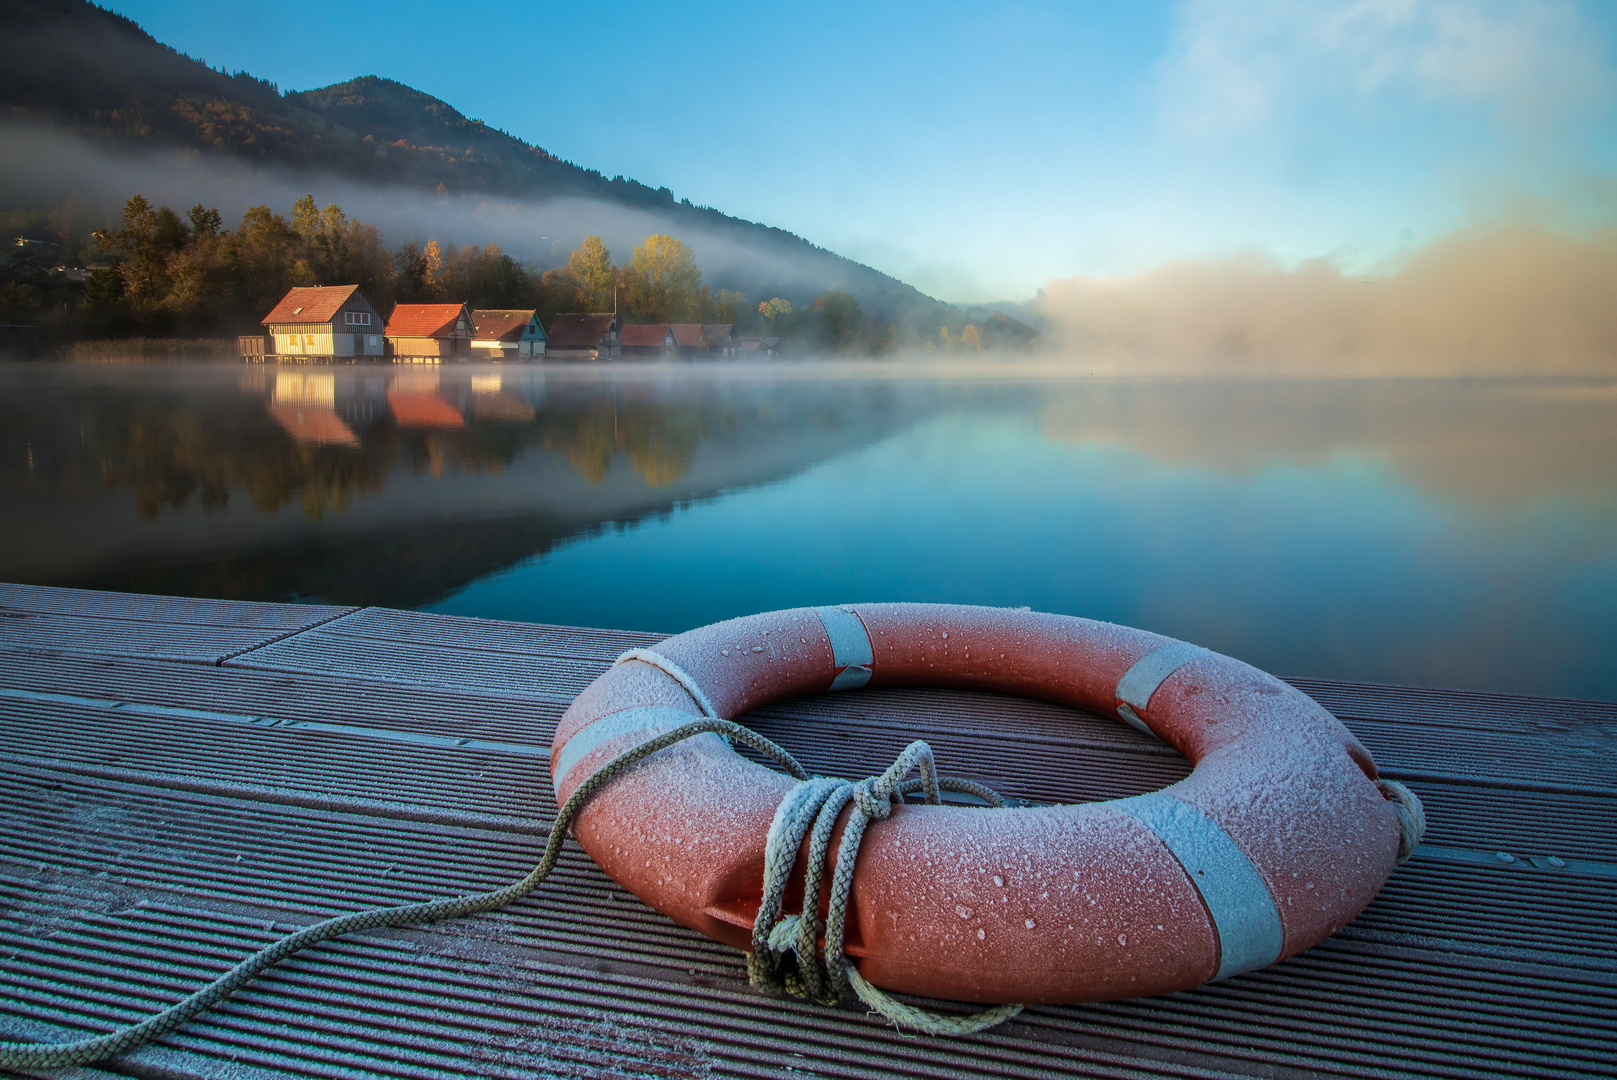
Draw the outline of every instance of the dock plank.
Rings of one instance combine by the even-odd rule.
[[[902,1037],[853,1008],[830,1009],[761,996],[747,988],[740,956],[649,911],[571,846],[548,886],[506,911],[421,929],[360,934],[296,958],[178,1033],[80,1075],[391,1078],[576,1076],[783,1077],[1546,1077],[1617,1076],[1617,705],[1297,679],[1366,741],[1388,774],[1410,777],[1429,809],[1428,842],[1359,919],[1323,945],[1267,970],[1170,997],[1035,1010],[995,1031],[958,1041]],[[0,1031],[38,1039],[106,1029],[170,1002],[278,934],[333,913],[502,885],[526,872],[554,810],[545,762],[551,731],[565,704],[620,652],[659,636],[364,609],[248,605],[0,586],[0,605],[21,603],[28,615],[0,623]],[[952,691],[880,690],[784,702],[746,718],[820,772],[863,776],[916,736],[932,741],[945,768],[1036,801],[1076,801],[1151,790],[1185,772],[1178,754],[1110,720],[1035,702]],[[140,651],[138,626],[177,627],[164,652]]]
[[[264,645],[356,610],[344,607],[183,599],[0,583],[0,649],[24,649],[32,652],[137,656],[216,664],[238,653]]]

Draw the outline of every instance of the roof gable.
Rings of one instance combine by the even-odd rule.
[[[282,299],[260,322],[264,324],[302,324],[331,322],[353,294],[358,293],[358,285],[293,287]],[[369,302],[365,299],[365,307],[370,308]]]
[[[522,339],[529,325],[534,322],[535,309],[480,309],[472,312],[476,341],[518,341]]]
[[[670,328],[668,324],[625,325],[620,332],[620,342],[623,347],[643,347],[658,348],[665,345],[670,334]]]
[[[683,348],[705,348],[708,344],[703,324],[693,323],[670,324],[677,345]]]
[[[471,325],[469,312],[464,304],[397,304],[388,320],[384,333],[389,337],[432,338],[448,336],[455,329],[457,321],[465,317]]]
[[[618,317],[612,313],[562,313],[554,316],[549,331],[549,343],[554,348],[594,348],[598,346],[601,337],[610,331],[616,323]]]

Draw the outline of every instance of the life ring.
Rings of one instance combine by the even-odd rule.
[[[886,990],[978,1003],[1073,1003],[1169,993],[1263,967],[1308,948],[1344,926],[1369,904],[1414,842],[1368,751],[1336,718],[1300,691],[1240,661],[1148,632],[1077,618],[1017,610],[922,604],[871,604],[776,611],[706,626],[629,653],[585,689],[559,720],[550,763],[558,804],[613,758],[704,715],[729,719],[785,697],[868,686],[960,687],[1036,698],[1117,717],[1174,747],[1195,765],[1189,777],[1158,792],[1101,803],[994,809],[900,804],[863,834],[848,899],[843,948],[863,979]],[[796,781],[740,756],[719,735],[703,734],[651,754],[601,784],[571,822],[578,843],[615,881],[675,922],[740,949],[752,949],[763,880],[766,835]],[[800,903],[806,857],[801,855],[786,904]]]

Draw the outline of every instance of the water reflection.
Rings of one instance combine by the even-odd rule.
[[[268,406],[270,416],[299,444],[344,446],[356,448],[361,444],[358,436],[335,411],[335,377],[330,373],[277,372],[272,397]]]
[[[183,594],[424,606],[470,614],[671,630],[766,607],[872,596],[1026,605],[1148,625],[1290,673],[1617,695],[1609,657],[1617,633],[1617,386],[1601,382],[1136,383],[1068,378],[1044,369],[955,378],[924,367],[645,367],[606,372],[575,367],[104,368],[8,365],[0,376],[0,570],[3,579]]]

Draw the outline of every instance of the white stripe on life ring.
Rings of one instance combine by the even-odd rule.
[[[1217,822],[1188,802],[1159,792],[1116,801],[1110,805],[1150,827],[1178,860],[1205,902],[1219,942],[1220,962],[1215,979],[1223,979],[1273,964],[1283,948],[1283,932],[1278,909],[1264,880],[1246,854]]]
[[[862,687],[870,681],[873,662],[873,647],[867,629],[860,618],[846,607],[833,606],[814,608],[829,637],[833,652],[833,663],[839,669],[830,686],[829,690],[847,690]]]
[[[558,792],[568,774],[585,756],[610,741],[632,734],[641,734],[640,738],[623,747],[625,751],[664,732],[697,719],[690,713],[664,706],[644,706],[610,714],[578,730],[566,742],[557,757],[552,770],[553,784]]]
[[[1115,696],[1121,703],[1117,708],[1118,716],[1131,726],[1147,734],[1156,735],[1139,716],[1136,710],[1147,710],[1151,697],[1164,681],[1181,667],[1208,654],[1209,650],[1184,642],[1175,642],[1148,653],[1133,664],[1118,681]]]

